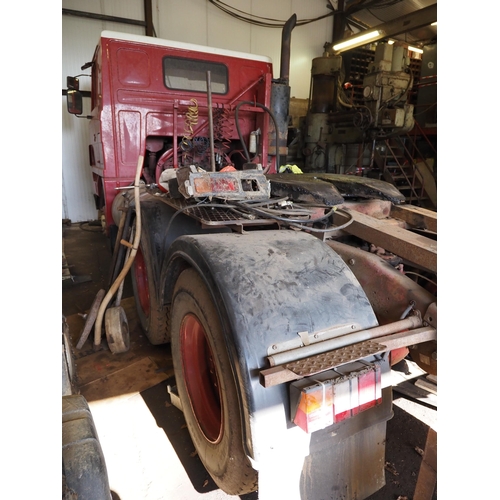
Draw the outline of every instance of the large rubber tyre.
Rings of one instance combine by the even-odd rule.
[[[153,271],[153,259],[155,258],[151,248],[147,233],[143,231],[139,248],[135,257],[131,272],[132,282],[137,311],[141,326],[149,341],[154,345],[164,344],[169,341],[168,328],[168,310],[160,304],[157,298],[155,284],[155,277]]]
[[[172,309],[171,347],[177,387],[187,425],[194,445],[203,464],[217,485],[227,494],[239,495],[257,490],[257,473],[252,467],[243,449],[241,417],[235,383],[222,330],[221,321],[208,289],[201,277],[194,269],[187,269],[181,273],[175,285]]]

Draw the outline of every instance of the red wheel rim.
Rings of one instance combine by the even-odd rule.
[[[150,302],[148,280],[147,275],[147,271],[145,261],[140,246],[135,257],[134,266],[135,271],[134,272],[137,290],[137,293],[141,309],[146,316],[149,316],[150,312]]]
[[[221,402],[219,380],[211,349],[203,327],[196,316],[188,313],[183,319],[180,330],[180,339],[181,353],[184,377],[188,394],[192,408],[200,429],[208,440],[213,443],[220,441],[222,434],[222,407]]]

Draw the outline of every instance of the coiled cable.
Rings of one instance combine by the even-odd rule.
[[[189,150],[192,146],[193,132],[193,128],[198,122],[198,104],[196,99],[192,98],[190,101],[191,105],[189,106],[185,115],[184,131],[184,135],[182,139],[180,144],[181,148],[185,151]]]

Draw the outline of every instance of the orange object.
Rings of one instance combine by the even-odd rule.
[[[333,410],[332,387],[331,380],[324,383],[320,383],[307,388],[303,389],[300,398],[300,400],[294,420],[295,424],[302,428],[305,432],[310,433],[324,428],[334,423],[333,416]]]
[[[293,422],[307,433],[319,430],[352,417],[363,411],[381,404],[382,400],[381,381],[381,367],[378,362],[370,363],[355,362],[337,369],[327,371],[291,384],[290,389]]]

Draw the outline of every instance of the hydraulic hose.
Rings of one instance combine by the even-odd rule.
[[[262,216],[291,224],[291,223],[302,224],[309,224],[318,222],[322,221],[332,215],[336,209],[334,206],[331,210],[326,214],[314,219],[293,219],[285,217],[282,217],[273,213],[272,214],[272,210],[268,210],[261,208],[255,208],[243,202],[234,202],[238,207],[245,208],[250,211],[252,211]]]
[[[250,204],[246,202],[234,202],[239,207],[244,208],[249,211],[265,217],[285,223],[290,226],[299,228],[303,230],[319,233],[327,233],[344,229],[352,223],[354,219],[351,214],[343,210],[332,207],[329,212],[315,219],[293,219],[285,217],[282,217],[272,213],[275,210],[260,208],[255,208]],[[322,229],[311,227],[307,225],[323,221],[336,212],[343,213],[349,217],[348,221],[339,226],[332,226]],[[286,211],[282,211],[281,213],[286,213]]]
[[[121,285],[131,267],[137,253],[139,246],[141,234],[141,221],[140,198],[140,178],[143,166],[144,156],[140,155],[138,160],[134,184],[134,196],[136,215],[136,222],[134,240],[127,260],[124,265],[122,270],[111,286],[104,298],[99,308],[98,313],[96,318],[95,329],[94,345],[99,346],[101,342],[101,331],[104,314],[109,303]]]

